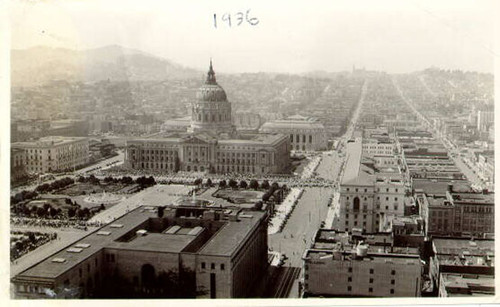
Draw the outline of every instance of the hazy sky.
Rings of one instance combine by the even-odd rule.
[[[461,0],[445,1],[377,1],[312,1],[175,1],[155,0],[125,1],[105,0],[23,0],[11,2],[11,30],[12,48],[19,49],[40,45],[78,49],[94,48],[114,44],[142,50],[194,68],[205,69],[209,58],[213,57],[216,70],[222,72],[302,72],[314,70],[338,71],[351,69],[353,65],[391,72],[409,72],[433,66],[445,68],[493,72],[495,28],[495,11],[500,8],[494,1]],[[259,23],[254,27],[245,21],[237,27],[237,12],[249,10],[251,17],[258,17]],[[232,28],[219,19],[217,29],[213,22],[213,13],[221,17],[225,13],[232,13]]]

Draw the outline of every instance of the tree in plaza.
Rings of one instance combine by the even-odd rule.
[[[267,202],[269,199],[271,195],[269,192],[267,192],[262,195],[262,200],[265,202]]]
[[[249,186],[250,188],[255,190],[258,189],[259,185],[258,181],[254,179],[253,178],[250,182]]]
[[[84,216],[87,217],[90,215],[90,211],[89,208],[86,207],[82,209]]]
[[[263,206],[263,202],[261,201],[257,201],[254,205],[253,209],[254,208],[256,210],[262,210]]]
[[[105,207],[103,203],[101,203],[100,208],[100,210],[105,210]]]
[[[227,185],[226,180],[223,180],[219,181],[219,188],[225,188]]]
[[[36,212],[37,216],[41,217],[45,217],[46,213],[47,213],[45,209],[42,207],[37,207]]]
[[[156,182],[153,176],[151,176],[146,179],[146,184],[149,185],[155,185],[156,183]]]
[[[43,205],[44,210],[48,212],[49,210],[52,206],[50,204],[46,203]]]
[[[246,181],[245,180],[241,180],[239,184],[239,187],[243,189],[247,188],[248,185]]]
[[[109,176],[108,176],[104,178],[104,182],[107,183],[109,183],[113,181],[113,177]]]
[[[72,203],[72,202],[70,198],[66,198],[65,201],[65,203],[71,205]]]
[[[55,217],[57,214],[57,210],[58,209],[54,208],[51,207],[47,212],[50,216],[51,217]]]
[[[71,206],[68,210],[68,217],[70,218],[74,217],[76,213],[76,209],[72,207]]]
[[[202,183],[202,178],[197,178],[194,182],[195,185],[201,185]]]
[[[279,188],[279,184],[277,182],[273,182],[271,186],[274,190],[280,189]]]
[[[237,187],[238,184],[237,183],[234,179],[230,179],[228,184],[229,186],[229,187],[233,188],[233,189]]]
[[[206,186],[209,187],[213,186],[211,185],[213,184],[211,179],[209,177],[206,182]]]
[[[83,219],[85,216],[85,211],[81,209],[77,209],[76,212],[76,216],[81,219]]]
[[[22,210],[24,211],[22,211],[25,216],[30,216],[31,214],[31,209],[29,207],[25,206],[24,206]]]
[[[260,188],[266,190],[268,190],[270,186],[269,182],[268,180],[264,180],[261,184]]]
[[[77,180],[77,181],[81,183],[84,182],[85,182],[85,177],[83,176],[79,176]]]

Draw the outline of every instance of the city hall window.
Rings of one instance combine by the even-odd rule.
[[[369,279],[369,283],[373,283],[373,280],[375,279],[371,278]]]
[[[391,275],[395,275],[396,273],[395,269],[394,271],[393,269],[391,272]]]
[[[370,269],[370,274],[373,274],[374,273],[374,269]]]
[[[373,292],[373,288],[369,288],[369,292]]]
[[[394,294],[394,289],[391,289],[390,292],[392,294]]]
[[[352,270],[352,267],[349,267],[348,269],[348,273],[349,271],[351,274]]]
[[[348,282],[352,282],[352,277],[348,277]]]
[[[395,280],[393,278],[391,281],[392,286],[393,285],[395,284]]]
[[[215,263],[211,263],[211,269],[215,269]]]
[[[220,267],[221,270],[225,270],[225,265],[223,264],[221,264]]]

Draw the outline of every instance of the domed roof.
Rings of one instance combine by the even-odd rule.
[[[204,85],[199,88],[197,95],[198,100],[203,101],[211,102],[218,101],[227,101],[227,97],[225,91],[221,86],[217,84],[214,69],[213,71],[212,61],[210,61],[210,65],[209,70],[207,74],[207,78]]]

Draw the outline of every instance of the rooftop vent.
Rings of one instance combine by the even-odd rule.
[[[68,249],[65,251],[72,253],[79,253],[84,249],[80,248],[73,247]]]
[[[147,234],[147,230],[141,229],[139,230],[137,230],[136,233],[137,236],[143,236]]]
[[[166,234],[174,234],[182,228],[178,225],[174,225],[164,232]]]
[[[90,244],[86,243],[78,243],[80,244],[76,244],[75,247],[78,248],[86,248],[90,247]]]
[[[67,260],[66,259],[62,258],[54,258],[53,257],[52,262],[59,263],[63,263]]]
[[[109,236],[111,233],[112,232],[106,231],[99,231],[98,230],[97,235],[105,236]]]
[[[123,224],[112,224],[108,227],[113,228],[122,228],[123,226]]]

